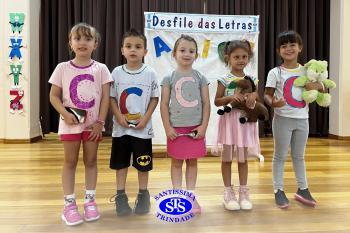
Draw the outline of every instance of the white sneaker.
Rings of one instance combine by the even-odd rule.
[[[224,194],[224,202],[223,200],[224,207],[228,210],[239,210],[241,208],[239,204],[235,195],[235,193],[232,187],[232,186],[230,187],[225,187]]]
[[[251,201],[250,200],[249,195],[249,191],[248,187],[244,186],[240,186],[239,191],[239,204],[241,209],[244,210],[251,210],[253,206]]]

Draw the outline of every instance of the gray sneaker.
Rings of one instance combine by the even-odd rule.
[[[279,189],[278,189],[276,193],[275,194],[275,201],[277,206],[282,209],[285,209],[289,207],[289,201],[286,196],[284,192],[285,191],[283,191]]]
[[[127,193],[121,193],[123,194],[118,194],[115,196],[116,212],[118,216],[126,216],[131,214],[132,212],[132,210],[128,203],[128,198],[126,194]]]
[[[138,193],[138,194],[137,198],[135,202],[134,213],[140,215],[148,213],[150,210],[150,196],[148,190],[144,191],[146,192]]]

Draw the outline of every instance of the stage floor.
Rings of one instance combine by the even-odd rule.
[[[101,233],[110,232],[136,233],[159,232],[249,232],[350,232],[350,141],[343,141],[321,138],[310,138],[307,145],[306,158],[308,179],[312,193],[318,203],[317,208],[310,208],[300,205],[292,198],[297,188],[290,158],[286,164],[285,177],[285,191],[291,202],[291,207],[287,210],[280,210],[275,206],[272,185],[271,162],[273,150],[272,138],[261,138],[262,153],[266,157],[263,165],[254,160],[249,161],[249,183],[251,196],[254,206],[253,210],[232,212],[225,211],[222,204],[223,190],[219,157],[207,157],[200,160],[199,165],[197,188],[198,199],[203,209],[202,214],[185,223],[166,223],[155,217],[156,202],[152,198],[152,213],[142,216],[116,217],[114,203],[109,203],[109,198],[115,194],[115,172],[109,169],[109,157],[111,145],[111,139],[107,138],[100,145],[98,162],[99,166],[99,173],[97,189],[97,199],[102,217],[98,222],[87,223],[74,227],[67,227],[60,219],[63,204],[61,182],[61,170],[63,158],[63,149],[56,135],[49,135],[45,140],[32,144],[0,144],[0,232],[97,232]],[[154,158],[154,169],[150,174],[149,190],[152,196],[171,187],[170,174],[170,158]],[[82,208],[84,185],[84,172],[82,160],[80,156],[76,179],[76,194],[81,213]],[[134,168],[130,168],[127,183],[127,189],[130,205],[133,206],[137,191],[137,174]],[[235,163],[232,168],[234,185],[238,182],[237,166]],[[157,147],[158,153],[165,147]]]

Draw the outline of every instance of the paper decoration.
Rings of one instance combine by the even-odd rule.
[[[21,87],[19,84],[19,79],[20,75],[24,76],[23,75],[21,72],[22,68],[22,65],[15,65],[11,64],[10,66],[11,72],[9,75],[10,77],[12,74],[13,80],[13,84],[12,88],[15,89],[17,89]]]
[[[9,13],[10,19],[9,23],[10,23],[13,34],[14,33],[17,31],[20,34],[22,31],[24,23],[24,19],[25,15],[24,13]]]
[[[12,62],[13,62],[13,58],[16,57],[18,58],[20,62],[23,62],[22,57],[21,51],[20,49],[25,46],[22,45],[22,37],[11,37],[10,39],[11,45],[9,46],[11,49],[9,56],[9,61]]]
[[[14,114],[16,110],[20,113],[24,112],[23,111],[23,106],[21,102],[21,98],[22,99],[24,95],[24,91],[22,90],[10,90],[10,95],[15,97],[14,99],[10,100],[10,113]]]

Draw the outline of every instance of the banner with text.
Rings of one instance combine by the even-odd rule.
[[[196,69],[206,76],[210,82],[209,86],[211,106],[211,115],[207,133],[207,144],[212,146],[215,141],[215,130],[217,123],[217,108],[213,105],[217,84],[217,79],[227,73],[229,69],[223,61],[223,55],[222,53],[225,42],[232,40],[248,40],[252,46],[254,55],[245,69],[246,74],[257,77],[257,68],[259,24],[259,16],[217,15],[193,14],[150,12],[145,12],[145,33],[147,40],[147,46],[148,52],[145,58],[145,63],[154,68],[158,76],[160,83],[164,76],[170,74],[176,67],[175,59],[172,56],[172,50],[176,40],[183,34],[187,34],[193,37],[197,42],[199,55],[192,67]],[[153,122],[155,134],[154,144],[166,144],[166,136],[162,127],[159,106],[158,106],[153,117]]]

